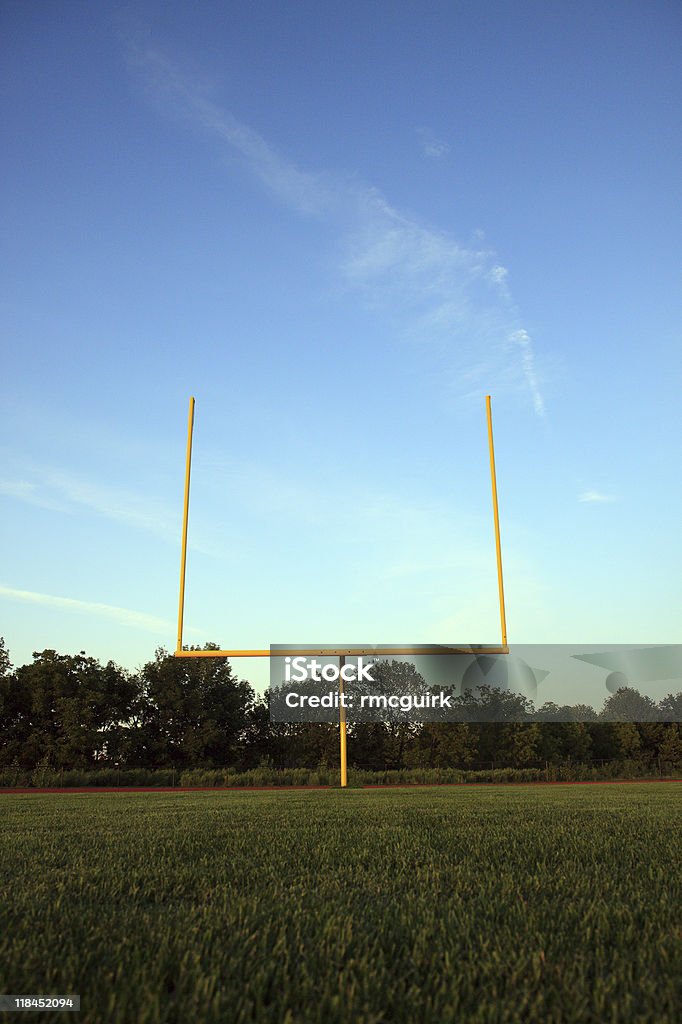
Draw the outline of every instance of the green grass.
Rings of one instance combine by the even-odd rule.
[[[615,786],[303,792],[0,796],[0,866],[5,889],[0,912],[0,992],[82,994],[81,1023],[148,1024],[196,1022],[294,1024],[488,1024],[586,1022],[597,1024],[678,1024],[682,1018],[682,783]],[[22,1020],[69,1021],[61,1014],[27,1014]]]

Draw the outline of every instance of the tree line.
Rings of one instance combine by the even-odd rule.
[[[263,766],[275,769],[331,767],[338,764],[338,726],[323,722],[272,722],[268,694],[258,695],[249,683],[237,678],[227,658],[176,659],[162,648],[136,672],[127,671],[111,661],[104,664],[84,652],[67,656],[50,649],[34,653],[32,662],[14,669],[4,642],[0,637],[0,768],[14,767],[29,770],[43,764],[57,770],[108,768],[171,768],[177,770],[229,767],[239,772]],[[623,760],[649,766],[682,767],[682,695],[671,695],[657,705],[627,687],[609,697],[600,715],[588,708],[562,708],[548,703],[535,712],[522,696],[485,690],[473,700],[479,701],[474,718],[485,718],[485,701],[499,713],[499,701],[509,704],[509,720],[470,720],[418,723],[402,720],[350,723],[348,731],[348,761],[353,768],[376,771],[428,768],[524,767]]]

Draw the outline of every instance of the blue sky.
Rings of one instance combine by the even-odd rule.
[[[197,396],[185,639],[239,648],[284,643],[496,642],[499,635],[484,396],[493,395],[509,636],[516,643],[680,643],[681,204],[682,12],[676,3],[522,3],[277,3],[3,4],[1,103],[5,133],[2,252],[3,426],[0,450],[0,628],[18,665],[46,647],[87,653],[134,668],[175,639],[187,402]],[[267,678],[267,665],[241,662],[237,669],[260,686]]]

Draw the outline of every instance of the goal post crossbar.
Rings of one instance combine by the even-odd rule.
[[[412,647],[406,646],[386,647],[329,647],[283,650],[260,649],[250,650],[180,650],[175,652],[175,657],[184,658],[234,657],[249,658],[263,658],[321,656],[337,657],[342,656],[353,657],[357,656],[412,655],[462,655],[471,654],[478,655],[509,654],[509,646],[495,645],[491,646],[475,645],[457,647],[446,645],[426,645]]]

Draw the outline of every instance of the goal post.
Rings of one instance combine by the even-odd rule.
[[[494,526],[498,582],[498,590],[502,646],[507,648],[507,636],[503,578],[501,546],[497,489],[494,447],[492,421],[491,396],[486,396],[486,407],[488,434],[490,465]]]
[[[470,653],[475,649],[476,654],[509,654],[507,634],[497,486],[492,421],[491,396],[486,396],[486,407],[498,588],[498,594],[501,634],[500,646],[468,645],[444,645],[440,644],[381,646],[381,655],[397,655],[459,654]],[[263,649],[185,650],[183,644],[183,634],[190,486],[195,402],[195,398],[190,396],[188,419],[181,549],[177,642],[174,654],[175,658],[262,658],[281,657],[281,651]],[[356,657],[375,654],[378,648],[358,645],[348,646],[329,646],[286,651],[291,656],[322,655],[339,658],[339,670],[344,666],[346,657]],[[339,718],[340,732],[340,752],[341,786],[347,787],[346,716],[342,700]],[[344,691],[342,677],[339,673],[340,694]]]

